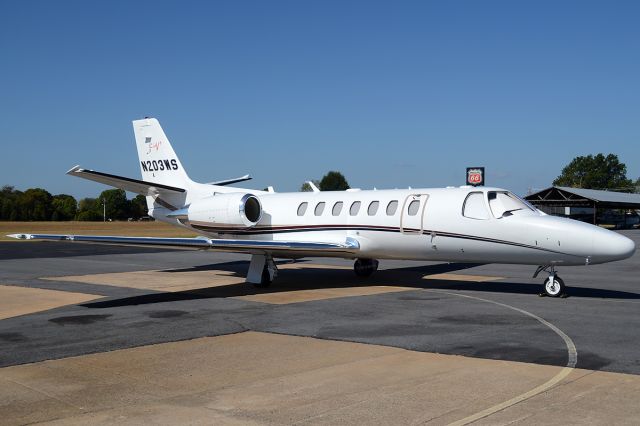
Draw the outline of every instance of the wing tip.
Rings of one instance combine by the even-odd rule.
[[[72,174],[83,170],[80,165],[76,165],[74,166],[65,173],[67,174]]]
[[[11,238],[20,239],[31,239],[32,236],[29,234],[7,234],[6,236]]]

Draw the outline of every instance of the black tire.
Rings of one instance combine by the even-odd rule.
[[[550,281],[548,277],[543,284],[545,294],[550,297],[559,297],[563,295],[565,291],[565,285],[563,280],[558,276],[553,276],[553,281]]]
[[[265,266],[263,270],[260,283],[253,283],[254,287],[259,288],[267,288],[271,285],[272,281],[267,267]]]
[[[357,259],[354,264],[354,271],[356,276],[364,278],[369,277],[377,270],[378,266],[378,261],[374,259]]]

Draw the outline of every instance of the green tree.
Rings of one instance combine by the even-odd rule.
[[[145,195],[138,195],[130,201],[131,213],[131,217],[138,219],[144,216],[148,216],[148,211],[146,199]]]
[[[22,220],[19,202],[22,192],[17,190],[12,186],[6,185],[0,191],[0,220],[9,220],[13,221]]]
[[[579,188],[596,189],[607,189],[630,190],[633,185],[631,180],[626,177],[626,165],[620,162],[617,156],[613,154],[609,154],[605,157],[602,153],[596,155],[580,156],[573,159],[567,166],[563,168],[561,175],[556,178],[553,182],[553,186],[563,186]]]
[[[97,200],[97,201],[101,207],[103,202],[106,204],[106,218],[108,219],[121,220],[129,218],[130,208],[130,203],[126,196],[126,192],[121,189],[110,189],[102,192]]]
[[[80,221],[97,221],[103,219],[101,203],[97,199],[93,198],[83,198],[78,202],[78,206],[76,219]]]
[[[340,172],[336,171],[329,171],[321,180],[318,188],[322,191],[343,191],[350,188],[350,187],[346,179]]]
[[[52,203],[53,212],[51,218],[52,220],[57,221],[62,221],[73,220],[77,213],[77,203],[74,197],[70,195],[64,194],[60,194],[53,196]]]
[[[19,204],[22,215],[21,220],[38,221],[50,220],[53,209],[52,206],[52,197],[50,193],[41,188],[29,188],[19,197]]]

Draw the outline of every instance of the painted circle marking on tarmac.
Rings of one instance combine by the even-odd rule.
[[[486,302],[519,312],[536,320],[553,331],[562,338],[567,348],[568,358],[567,364],[561,371],[546,382],[522,394],[457,421],[450,423],[449,426],[460,426],[469,424],[503,410],[528,399],[550,389],[569,375],[574,369],[577,363],[577,350],[575,344],[569,336],[553,324],[538,316],[525,310],[503,303],[474,296],[433,289],[424,289],[424,291],[434,292]]]

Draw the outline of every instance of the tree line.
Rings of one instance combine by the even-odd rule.
[[[103,213],[106,213],[106,219],[117,220],[138,219],[147,215],[146,198],[141,194],[131,199],[127,199],[125,191],[120,189],[111,189],[103,191],[97,198],[83,198],[79,200],[68,194],[53,195],[41,188],[31,188],[24,191],[17,190],[12,186],[4,186],[0,192],[0,221],[65,221],[69,220],[90,221],[103,220]],[[640,178],[634,182],[626,176],[627,167],[613,154],[599,154],[576,157],[564,168],[559,176],[554,180],[553,185],[592,189],[606,189],[625,192],[640,192]],[[329,171],[322,179],[311,182],[322,191],[343,190],[349,189],[349,185],[345,177],[338,171]],[[299,190],[304,191],[311,191],[312,187],[305,182]]]
[[[73,196],[66,194],[53,195],[44,189],[40,188],[31,188],[24,191],[17,190],[12,186],[4,186],[0,192],[0,220],[9,221],[66,221],[70,220],[89,221],[98,221],[104,218],[103,213],[106,213],[106,219],[117,220],[138,219],[147,215],[147,208],[145,196],[138,195],[132,199],[127,199],[125,191],[120,189],[111,189],[103,191],[97,198],[83,198],[78,201]]]
[[[0,221],[67,221],[71,220],[86,221],[117,220],[140,219],[148,214],[145,196],[138,195],[131,199],[127,199],[125,190],[120,189],[109,189],[104,191],[96,198],[83,198],[77,201],[73,196],[66,194],[53,195],[42,188],[31,188],[24,191],[17,190],[12,186],[4,186],[0,192]],[[322,190],[344,190],[350,187],[341,172],[330,171],[319,181],[313,181]],[[311,191],[311,187],[305,183],[301,189]]]

